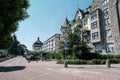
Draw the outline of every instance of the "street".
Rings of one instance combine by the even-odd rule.
[[[68,68],[64,68],[64,65],[62,64],[56,64],[56,62],[54,61],[41,61],[35,62],[37,61],[31,61],[29,64],[28,61],[23,57],[19,56],[14,58],[0,63],[0,80],[120,80],[120,64],[115,64],[110,66],[113,66],[110,68],[106,68],[106,65],[68,65]]]

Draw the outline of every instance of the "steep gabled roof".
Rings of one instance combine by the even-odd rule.
[[[78,8],[78,10],[76,12],[74,19],[76,19],[76,17],[80,14],[81,14],[81,18],[83,16],[84,12],[83,10]]]
[[[67,27],[69,23],[69,19],[68,21],[67,16],[64,23],[62,26],[63,27]]]

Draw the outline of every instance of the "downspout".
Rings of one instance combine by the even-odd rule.
[[[120,32],[120,17],[119,6],[119,2],[120,0],[117,0],[116,3],[116,8],[118,21],[119,31]],[[120,33],[119,34],[120,37]]]

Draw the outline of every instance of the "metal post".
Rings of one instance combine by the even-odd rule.
[[[66,55],[66,50],[68,49],[68,45],[67,42],[64,42],[64,44],[65,56],[64,67],[67,68],[68,66],[67,67]]]
[[[65,58],[64,67],[67,68],[68,67],[66,59],[66,49],[65,52]]]

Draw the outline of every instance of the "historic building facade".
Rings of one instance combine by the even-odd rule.
[[[37,41],[33,43],[32,47],[34,51],[42,50],[43,43],[40,41],[39,36],[37,40]]]
[[[118,15],[119,17],[119,3],[120,1],[118,0],[93,0],[93,4],[91,5],[91,9],[89,13],[90,14],[91,22],[90,20],[91,26],[91,42],[94,44],[96,51],[104,53],[119,53],[120,51],[120,32],[119,19]]]
[[[43,42],[42,50],[44,50],[48,52],[57,52],[59,47],[60,34],[56,34],[52,36]]]
[[[93,3],[87,8],[84,11],[80,9],[77,10],[74,18],[73,21],[68,21],[67,17],[64,23],[61,27],[61,37],[63,37],[65,36],[65,32],[67,29],[67,27],[71,27],[72,30],[76,25],[80,24],[78,23],[82,24],[82,28],[80,25],[80,35],[82,34],[81,38],[88,43],[88,45],[94,49],[93,51],[99,52],[102,53],[120,53],[120,0],[93,0]]]

